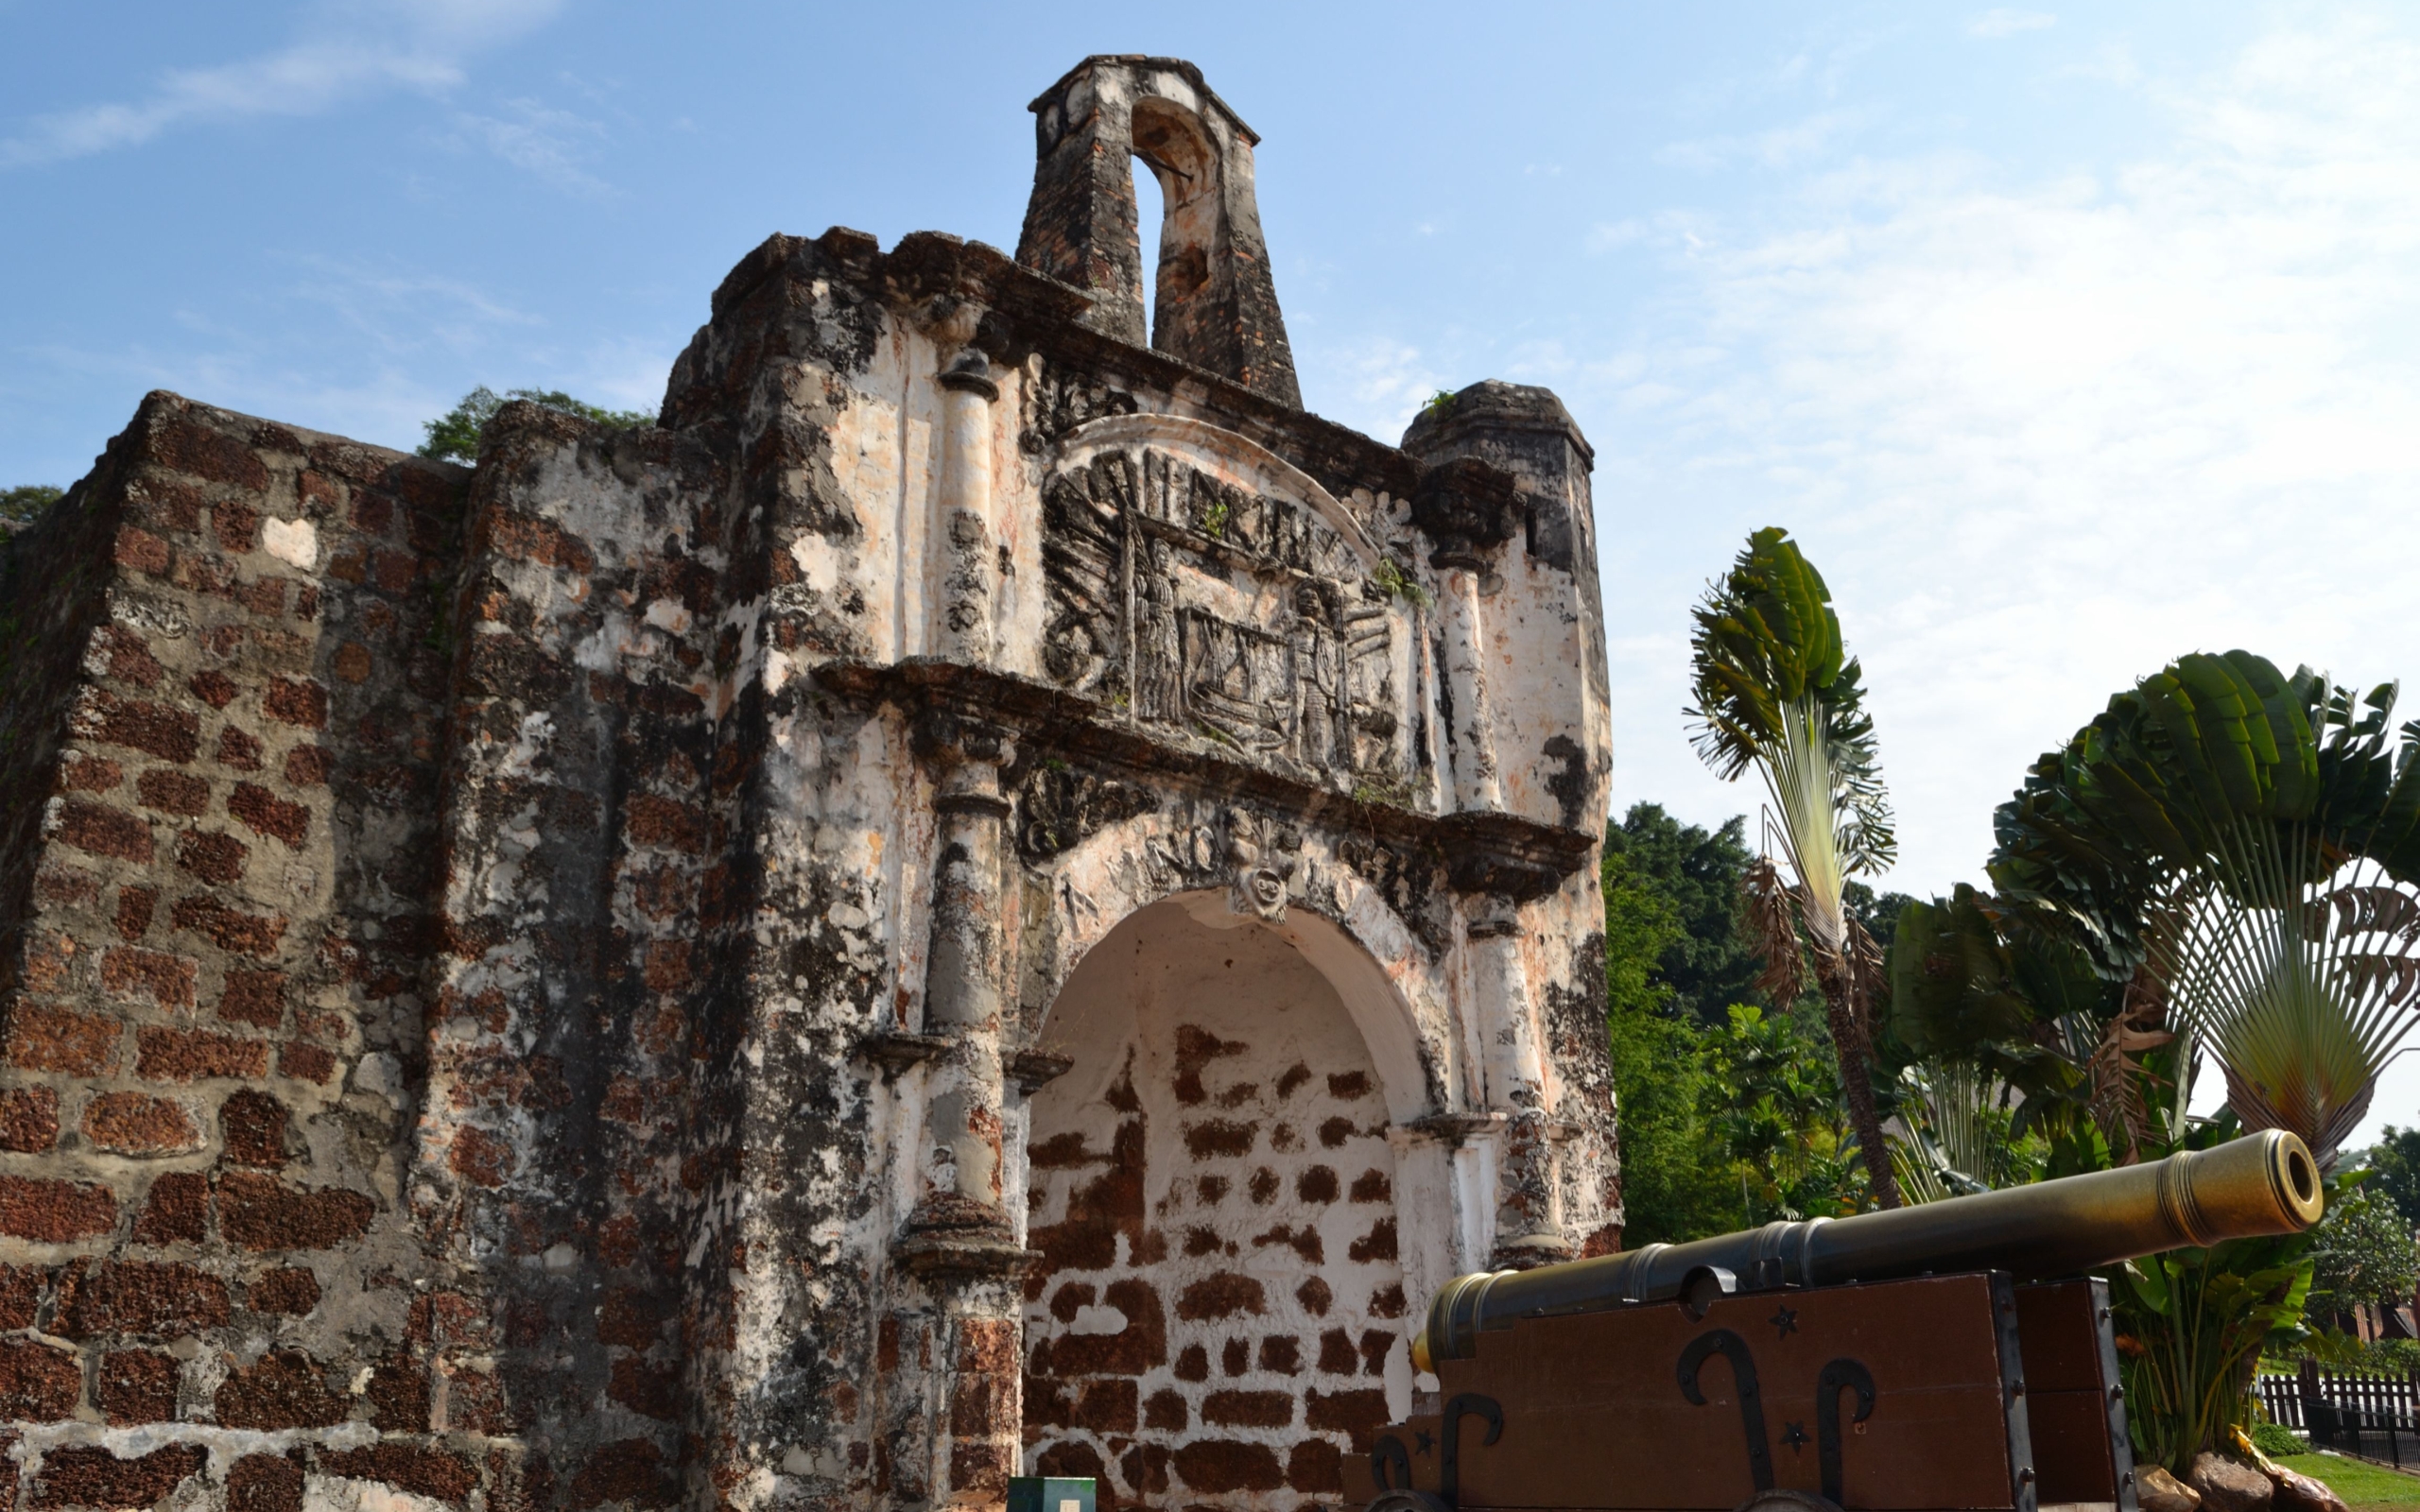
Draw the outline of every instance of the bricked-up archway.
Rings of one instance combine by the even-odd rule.
[[[1075,1057],[1076,1067],[1031,1101],[1028,1245],[1045,1258],[1027,1284],[1025,1434],[1028,1465],[1041,1471],[1099,1477],[1103,1505],[1290,1507],[1338,1491],[1338,1466],[1385,1417],[1390,1375],[1399,1396],[1409,1391],[1389,1114],[1372,1055],[1336,987],[1279,929],[1179,898],[1136,912],[1089,953],[1061,992],[1043,1032],[1046,1048]]]

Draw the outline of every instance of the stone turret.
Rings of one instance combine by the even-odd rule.
[[[1173,59],[1104,55],[1087,59],[1034,101],[1038,158],[1035,183],[1017,253],[1018,261],[1092,294],[1095,303],[1085,321],[1105,334],[1139,345],[1147,343],[1161,352],[1294,406],[1302,402],[1257,213],[1253,150],[1259,137],[1208,87],[1193,64]],[[1131,161],[1138,158],[1160,181],[1165,212],[1151,297],[1146,300]]]

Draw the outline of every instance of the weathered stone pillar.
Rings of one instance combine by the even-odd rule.
[[[1443,643],[1443,666],[1451,705],[1450,742],[1454,810],[1494,812],[1502,809],[1484,664],[1486,637],[1479,601],[1483,564],[1470,555],[1440,553],[1434,563],[1443,571],[1439,616]]]
[[[1001,1503],[1021,1450],[1020,1277],[1032,1257],[1023,1249],[1005,1204],[1003,1035],[1008,937],[1003,913],[1002,842],[1010,806],[1000,794],[1000,769],[1013,752],[1005,731],[948,716],[928,716],[918,729],[917,747],[935,771],[937,839],[925,1000],[924,1031],[945,1042],[928,1063],[924,1191],[894,1252],[903,1267],[925,1283],[932,1297],[934,1366],[925,1413],[930,1427],[928,1484],[936,1505],[990,1506]]]
[[[1440,627],[1452,781],[1452,808],[1459,812],[1502,813],[1505,806],[1496,752],[1500,726],[1506,714],[1491,669],[1495,664],[1486,601],[1502,587],[1495,558],[1513,529],[1521,505],[1512,479],[1482,463],[1458,458],[1428,470],[1418,482],[1412,500],[1413,519],[1435,544],[1429,562],[1441,575]]]
[[[968,345],[938,377],[942,419],[939,496],[934,541],[934,579],[939,586],[926,644],[931,655],[986,665],[994,660],[993,628],[996,557],[992,518],[992,406],[1000,393],[982,351]]]
[[[1497,1135],[1495,1234],[1489,1263],[1492,1268],[1523,1268],[1569,1258],[1574,1252],[1556,1213],[1556,1155],[1547,1103],[1545,1058],[1523,956],[1519,908],[1511,899],[1490,894],[1472,913],[1466,926],[1473,1009],[1479,1017],[1486,1108],[1504,1119]]]

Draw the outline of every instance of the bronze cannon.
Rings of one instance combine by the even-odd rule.
[[[1913,1512],[1994,1508],[2013,1512],[2135,1512],[2134,1476],[2105,1281],[2088,1273],[2165,1249],[2308,1229],[2323,1211],[2319,1173],[2307,1147],[2291,1134],[2270,1131],[2163,1160],[1839,1220],[1815,1219],[1514,1272],[1461,1276],[1437,1292],[1412,1354],[1439,1383],[1408,1419],[1376,1435],[1366,1462],[1348,1461],[1349,1490],[1376,1512],[1540,1508],[1726,1512],[1752,1506]]]

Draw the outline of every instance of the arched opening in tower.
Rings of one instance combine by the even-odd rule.
[[[1030,1108],[1029,1246],[1045,1258],[1027,1280],[1024,1436],[1030,1472],[1097,1477],[1103,1506],[1288,1507],[1340,1491],[1342,1456],[1366,1451],[1393,1394],[1408,1401],[1410,1383],[1389,1116],[1371,1052],[1334,985],[1276,929],[1227,914],[1222,896],[1168,900],[1131,915],[1078,965],[1045,1021],[1043,1045],[1076,1067],[1035,1095]]]
[[[1161,207],[1157,235],[1151,234],[1150,198],[1137,193],[1138,224],[1144,231],[1142,267],[1150,270],[1150,328],[1152,348],[1198,361],[1218,347],[1207,343],[1219,302],[1213,284],[1224,253],[1219,152],[1199,116],[1164,98],[1145,97],[1134,104],[1131,136],[1135,159],[1150,170]]]
[[[1129,161],[1132,178],[1140,256],[1138,266],[1143,270],[1144,285],[1142,290],[1147,337],[1151,318],[1152,292],[1155,287],[1167,215],[1166,199],[1157,175],[1139,154]]]

